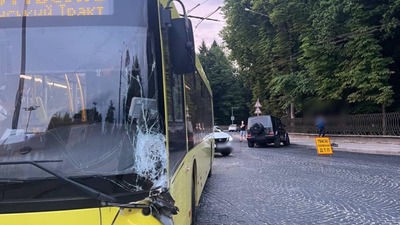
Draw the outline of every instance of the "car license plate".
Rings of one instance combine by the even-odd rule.
[[[216,146],[218,148],[224,147],[225,145],[225,143],[217,143]]]

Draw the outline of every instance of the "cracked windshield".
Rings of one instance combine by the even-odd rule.
[[[400,224],[400,0],[369,1],[365,0],[144,0],[0,0],[0,225],[71,225],[202,225],[225,224],[239,225],[322,224]]]
[[[137,191],[165,185],[166,154],[164,140],[163,129],[160,125],[156,64],[153,45],[154,41],[153,33],[149,27],[146,1],[137,1],[129,14],[123,12],[119,15],[111,15],[122,7],[133,6],[126,1],[114,6],[111,2],[100,1],[98,8],[103,7],[103,11],[93,12],[99,16],[73,18],[63,17],[63,7],[58,11],[49,9],[55,17],[44,20],[41,16],[28,13],[47,9],[34,3],[24,5],[22,0],[20,5],[14,6],[12,2],[3,5],[1,11],[7,15],[2,18],[0,33],[1,69],[0,82],[0,162],[57,160],[61,162],[49,162],[44,166],[60,172],[65,176],[98,177],[128,192]],[[15,179],[23,181],[42,180],[53,175],[28,165],[4,165],[0,165],[0,179]],[[65,11],[70,12],[78,10],[72,7],[65,6]],[[103,14],[112,17],[108,20],[104,19]],[[150,139],[152,144],[146,144]],[[114,175],[120,176],[117,180]],[[23,188],[27,185],[19,185]]]

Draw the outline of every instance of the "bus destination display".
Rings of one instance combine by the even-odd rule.
[[[0,0],[0,18],[16,17],[20,17],[24,16],[28,17],[39,16],[92,16],[111,15],[113,14],[114,0]]]

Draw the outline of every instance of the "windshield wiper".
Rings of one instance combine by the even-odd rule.
[[[23,180],[7,179],[0,179],[0,186],[15,184],[25,183],[24,182]]]
[[[59,174],[50,170],[47,168],[40,165],[39,163],[61,162],[63,161],[61,160],[38,160],[34,161],[24,161],[4,162],[0,162],[0,165],[28,165],[26,164],[32,165],[68,183],[73,185],[74,186],[87,194],[87,195],[100,201],[107,202],[114,202],[116,201],[114,197],[108,195],[98,191],[92,188],[77,182]],[[1,179],[0,182],[2,182]]]

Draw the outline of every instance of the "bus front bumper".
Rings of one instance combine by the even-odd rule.
[[[22,225],[26,224],[33,225],[64,225],[75,224],[94,225],[98,225],[100,220],[105,225],[144,225],[142,224],[151,225],[162,225],[162,223],[153,216],[146,216],[143,214],[141,209],[121,209],[117,207],[104,207],[99,210],[99,208],[83,209],[59,211],[47,212],[23,213],[4,214],[0,214],[0,225]]]
[[[127,204],[109,203],[105,202],[101,203],[102,207],[96,208],[73,209],[69,210],[46,211],[6,213],[0,214],[0,225],[23,225],[27,224],[32,225],[69,225],[73,224],[92,225],[98,225],[99,223],[106,225],[173,225],[173,221],[172,216],[177,214],[178,210],[172,197],[166,189],[156,189],[151,192],[149,197],[141,201]]]

